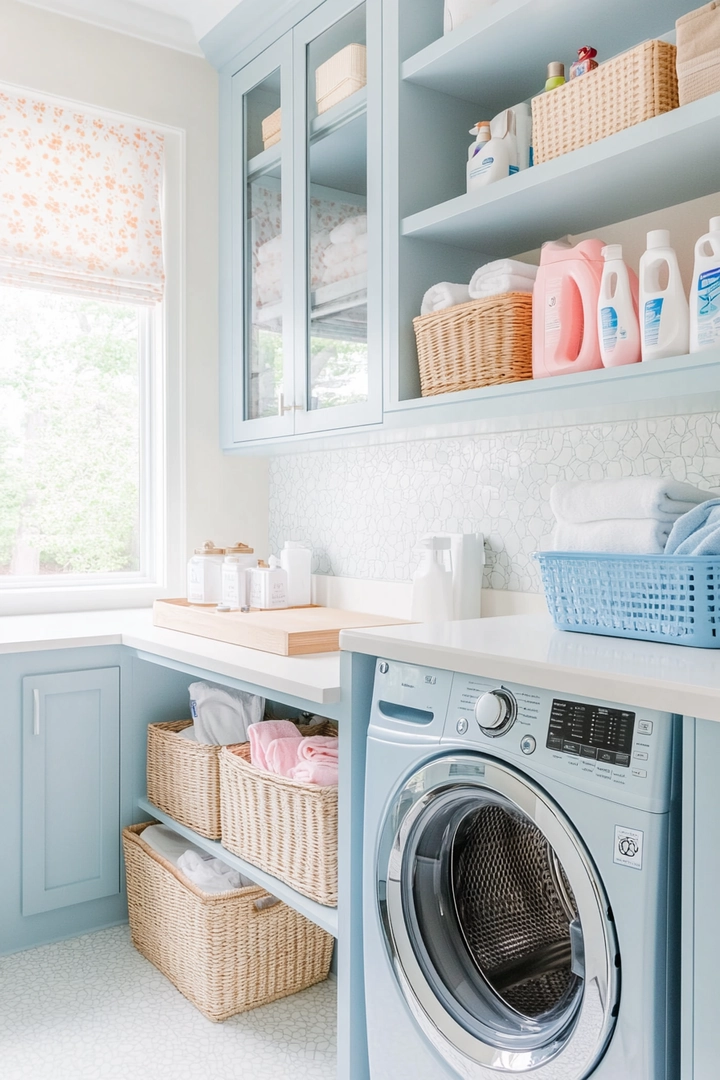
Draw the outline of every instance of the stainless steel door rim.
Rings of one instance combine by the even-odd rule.
[[[529,778],[483,754],[461,753],[438,758],[417,771],[396,794],[382,830],[377,871],[378,898],[386,942],[397,980],[415,1019],[438,1053],[465,1080],[493,1080],[532,1072],[532,1080],[582,1080],[590,1074],[608,1045],[617,1017],[620,976],[616,935],[605,892],[593,863],[575,829],[552,799]],[[460,818],[486,807],[498,807],[519,823],[525,822],[543,836],[548,852],[548,878],[555,883],[558,902],[577,909],[568,933],[573,942],[573,967],[578,976],[556,1008],[534,1018],[512,1007],[493,987],[475,959],[474,973],[462,957],[479,993],[472,1010],[467,1005],[468,988],[461,974],[445,979],[432,957],[432,933],[424,938],[413,893],[419,873],[434,875],[427,881],[437,881],[439,869],[418,853],[425,833],[441,830],[457,808],[454,822],[442,835],[442,844],[454,843]],[[448,892],[437,900],[436,926],[441,930],[454,918]],[[457,935],[458,953],[464,946]]]

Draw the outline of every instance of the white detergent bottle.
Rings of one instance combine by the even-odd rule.
[[[647,233],[647,249],[640,261],[640,312],[642,355],[643,361],[683,355],[689,351],[689,307],[683,286],[676,254],[670,243],[670,233],[666,230],[655,230]],[[663,284],[664,276],[668,280]]]
[[[472,191],[518,172],[518,156],[514,114],[509,109],[497,115],[491,123],[491,139],[483,148],[481,153],[476,155],[469,164],[468,175],[468,190]]]
[[[640,362],[641,358],[640,330],[638,316],[638,279],[622,259],[622,245],[608,245],[603,250],[604,263],[598,303],[598,330],[601,359],[605,368]]]
[[[709,349],[720,344],[720,217],[712,217],[709,224],[709,231],[698,240],[695,249],[695,259],[690,304],[690,353]]]
[[[475,159],[481,153],[491,138],[490,121],[480,121],[468,132],[472,135],[476,136],[475,141],[471,143],[468,151],[467,174],[466,187],[468,192],[472,190],[471,173]]]
[[[451,542],[449,536],[430,536],[422,539],[419,545],[422,551],[421,560],[413,579],[411,618],[417,622],[432,622],[453,620],[453,579],[450,556]]]

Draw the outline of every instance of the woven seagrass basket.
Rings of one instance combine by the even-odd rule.
[[[675,46],[659,40],[649,40],[559,87],[532,99],[534,161],[536,166],[679,107]]]
[[[336,906],[338,898],[338,789],[297,782],[262,771],[251,764],[249,743],[223,749],[220,758],[222,841],[228,850],[274,876],[320,904]],[[337,731],[332,724],[301,729],[302,734],[334,735]]]
[[[126,869],[130,929],[134,946],[176,986],[208,1019],[217,1022],[300,991],[327,978],[334,944],[332,936],[281,902],[259,908],[255,905],[270,895],[257,885],[221,894],[205,894],[141,839],[150,822],[125,828],[122,835]]]
[[[516,292],[462,304],[414,319],[422,397],[498,384],[532,379],[532,297],[530,293]]]

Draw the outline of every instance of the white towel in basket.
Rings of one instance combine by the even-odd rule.
[[[611,520],[576,523],[560,521],[556,524],[552,539],[554,551],[597,553],[630,554],[663,554],[672,526],[672,522],[663,522],[650,519],[616,519]]]
[[[189,686],[191,714],[194,721],[195,736],[198,743],[209,745],[229,745],[248,741],[248,726],[263,720],[265,703],[263,698],[243,691],[215,686],[204,682],[196,682]]]
[[[715,494],[666,477],[627,477],[615,480],[608,479],[595,481],[566,481],[556,483],[550,492],[550,505],[558,521],[581,523],[614,519],[650,519],[672,523],[680,516]]]
[[[458,284],[447,282],[439,282],[426,291],[423,298],[421,308],[421,315],[425,315],[443,310],[470,301],[470,295],[468,286],[464,284]]]

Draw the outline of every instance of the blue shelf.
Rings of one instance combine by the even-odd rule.
[[[657,117],[470,194],[465,194],[405,218],[402,222],[402,235],[474,250],[490,256],[503,256],[533,249],[545,241],[569,233],[579,233],[655,211],[717,191],[720,172],[720,92]],[[677,170],[668,167],[669,146],[676,161],[691,162],[679,183]]]
[[[337,908],[324,906],[304,896],[278,879],[227,851],[220,842],[207,839],[194,831],[180,824],[146,799],[139,799],[138,804],[141,809],[189,841],[225,863],[257,884],[320,927],[337,939],[338,935],[338,915]]]
[[[482,106],[483,115],[489,115],[539,93],[545,82],[547,65],[550,60],[569,62],[576,57],[579,45],[587,41],[597,48],[601,62],[649,38],[660,37],[673,30],[676,19],[691,9],[688,0],[655,0],[651,3],[624,0],[498,0],[489,8],[481,11],[450,34],[440,37],[404,62],[401,73],[404,80]]]

